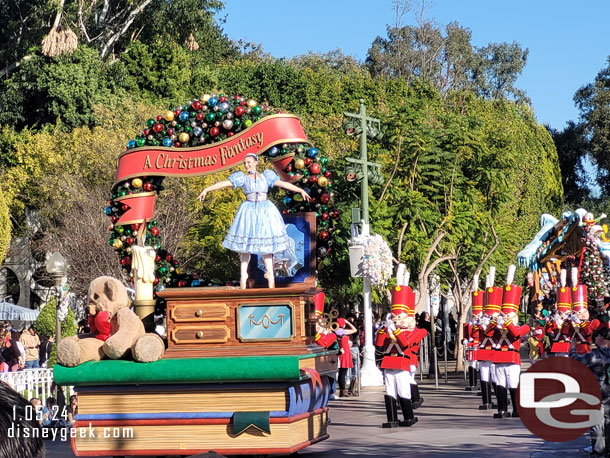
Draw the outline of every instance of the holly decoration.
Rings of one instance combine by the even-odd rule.
[[[224,140],[246,129],[261,118],[280,112],[270,107],[237,95],[230,97],[223,94],[205,94],[198,100],[192,100],[186,104],[172,108],[149,120],[136,138],[127,143],[126,150],[142,147],[158,147],[179,148],[200,146]],[[283,170],[294,184],[304,189],[312,198],[311,202],[304,201],[299,193],[288,192],[284,199],[282,213],[315,212],[317,219],[317,256],[319,264],[332,251],[334,226],[341,213],[333,206],[333,174],[328,165],[329,160],[316,148],[306,143],[285,143],[273,146],[261,154],[272,160],[277,157],[294,155],[291,161]],[[111,218],[109,243],[117,252],[119,263],[126,274],[131,274],[131,246],[135,243],[138,232],[143,230],[142,224],[122,225],[115,224],[128,208],[115,199],[143,192],[159,192],[163,190],[163,177],[153,177],[141,176],[115,184],[105,214]],[[155,261],[155,290],[160,291],[167,286],[175,287],[200,286],[209,282],[184,272],[177,260],[162,247],[160,232],[156,220],[146,222],[145,244],[154,248],[157,253]]]

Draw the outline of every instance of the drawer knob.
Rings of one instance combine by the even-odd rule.
[[[198,331],[196,334],[196,338],[201,339],[203,336],[203,331]]]
[[[200,308],[199,311],[198,309],[195,313],[195,316],[198,317],[202,316],[203,312]]]

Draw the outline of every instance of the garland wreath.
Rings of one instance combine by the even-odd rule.
[[[270,107],[237,95],[229,97],[223,94],[206,94],[199,100],[192,100],[185,105],[172,108],[146,122],[146,126],[135,139],[129,140],[125,150],[148,146],[160,146],[173,148],[194,147],[222,141],[248,128],[255,122],[265,117],[280,112]],[[312,202],[304,202],[300,194],[287,192],[281,209],[283,213],[308,212],[316,211],[317,221],[317,260],[319,264],[332,251],[334,226],[340,215],[340,210],[333,208],[333,193],[332,172],[328,166],[329,160],[318,149],[307,143],[286,143],[272,147],[261,153],[272,162],[276,158],[292,155],[292,160],[282,169],[293,183],[305,189],[312,197]],[[124,273],[130,275],[132,261],[131,248],[142,228],[142,223],[125,225],[115,224],[130,207],[115,199],[144,192],[161,194],[164,177],[153,177],[141,176],[115,183],[105,214],[112,219],[108,229],[111,233],[108,242],[115,250]],[[207,280],[186,272],[172,254],[162,248],[160,232],[155,219],[146,222],[146,245],[151,246],[156,250],[155,267],[155,291],[160,291],[167,287],[194,287],[212,284]]]

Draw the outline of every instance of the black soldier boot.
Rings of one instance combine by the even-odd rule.
[[[410,399],[399,397],[399,400],[404,419],[404,421],[398,423],[400,427],[404,426],[409,427],[415,424],[418,420],[414,415],[412,403]]]
[[[485,381],[481,381],[482,403],[483,404],[479,406],[479,410],[489,410],[493,407],[491,406],[490,393],[490,383]]]
[[[413,410],[414,409],[420,408],[424,401],[420,394],[419,388],[417,384],[412,384],[410,385],[411,391],[411,398]]]
[[[382,428],[393,428],[399,426],[398,418],[398,414],[396,400],[394,397],[387,395],[384,396],[387,418],[388,422],[382,424]]]
[[[496,395],[498,407],[498,412],[492,416],[495,418],[505,418],[511,415],[507,412],[508,406],[508,395],[507,390],[504,386],[496,385]]]
[[[517,407],[517,402],[516,398],[517,390],[516,388],[511,388],[509,389],[511,400],[511,401],[513,408],[512,417],[519,417],[519,415]]]

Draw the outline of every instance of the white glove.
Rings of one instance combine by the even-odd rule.
[[[535,330],[534,334],[537,335],[541,335],[543,334],[543,330],[542,329],[539,329]]]
[[[468,341],[467,339],[463,339],[462,341],[462,345],[467,345]]]
[[[505,322],[505,318],[502,316],[498,316],[496,319],[497,324],[500,328]]]
[[[395,332],[397,328],[396,327],[394,322],[393,321],[389,321],[388,324],[388,330],[391,332]]]
[[[572,320],[573,323],[578,325],[579,324],[582,322],[576,315],[573,315]]]

